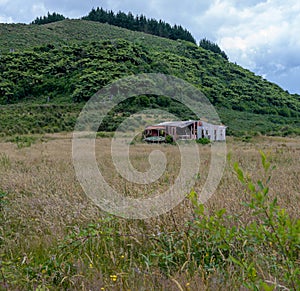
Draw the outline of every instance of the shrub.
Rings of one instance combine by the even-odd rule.
[[[170,144],[174,144],[174,141],[172,136],[168,135],[167,135],[165,140],[166,142],[166,143]]]
[[[207,138],[200,138],[195,141],[200,144],[205,145],[210,143],[210,140]]]

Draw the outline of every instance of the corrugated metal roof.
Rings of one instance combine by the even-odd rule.
[[[172,126],[182,128],[184,128],[198,121],[190,120],[188,121],[172,121],[160,123],[155,126]]]

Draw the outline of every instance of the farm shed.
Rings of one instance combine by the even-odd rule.
[[[211,124],[207,122],[203,121],[198,121],[197,132],[197,138],[204,138],[204,137],[209,139],[212,141],[225,141],[226,139],[226,126],[222,125],[217,125]]]
[[[193,140],[201,138],[207,138],[211,141],[226,141],[226,126],[222,125],[216,125],[200,120],[199,121],[193,120],[189,120],[187,121],[169,121],[146,127],[144,131],[144,139],[147,141],[165,141],[166,136],[168,135],[172,137],[174,141],[179,140]]]

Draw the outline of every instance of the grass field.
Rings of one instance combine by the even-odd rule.
[[[212,198],[203,206],[197,203],[193,192],[179,205],[171,211],[158,217],[144,220],[128,220],[112,216],[100,210],[86,197],[76,178],[72,162],[71,134],[50,134],[31,136],[8,140],[3,137],[0,141],[0,289],[9,290],[248,290],[299,290],[300,260],[299,254],[300,236],[299,208],[300,198],[299,183],[300,139],[256,136],[247,142],[229,137],[227,145],[230,156],[221,183]],[[148,154],[159,147],[167,157],[167,171],[155,184],[155,190],[164,191],[176,178],[181,163],[177,146],[167,145],[160,146],[137,143],[130,147],[130,157],[133,165],[140,171],[148,170]],[[145,196],[151,194],[153,187],[128,183],[114,170],[110,155],[110,138],[98,138],[97,143],[97,159],[107,181],[118,191],[135,196]],[[210,145],[200,146],[201,168],[194,190],[199,194],[205,181],[210,160]],[[266,161],[261,157],[259,150],[263,151],[267,157]],[[269,171],[272,178],[268,183]],[[277,205],[273,200],[277,196]],[[272,164],[269,170],[268,161]]]

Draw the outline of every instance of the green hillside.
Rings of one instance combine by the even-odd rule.
[[[249,71],[228,61],[221,56],[185,41],[175,41],[100,23],[81,20],[66,20],[44,25],[0,24],[0,48],[1,52],[0,75],[0,131],[2,135],[32,132],[44,132],[66,130],[70,131],[75,123],[76,117],[84,103],[99,89],[112,81],[125,76],[141,73],[162,73],[176,76],[185,80],[199,88],[216,107],[223,122],[229,126],[229,133],[237,135],[245,135],[257,133],[268,134],[287,135],[300,132],[299,128],[300,96],[296,94],[292,95],[285,91],[275,84],[269,82]],[[167,99],[157,98],[153,96],[143,96],[143,103],[138,99],[126,104],[120,110],[124,117],[144,107],[156,108],[164,106],[182,118],[190,118],[183,106]],[[14,122],[11,122],[10,114],[14,115]],[[40,114],[41,111],[48,114]]]
[[[0,50],[1,54],[6,54],[12,49],[18,52],[19,51],[41,45],[45,45],[50,43],[57,46],[61,46],[65,44],[74,43],[80,43],[83,41],[97,41],[122,38],[135,43],[143,43],[156,49],[172,50],[177,48],[177,42],[164,38],[157,37],[152,35],[141,32],[136,32],[115,26],[91,21],[81,20],[65,20],[62,21],[41,25],[11,24],[0,24]]]

